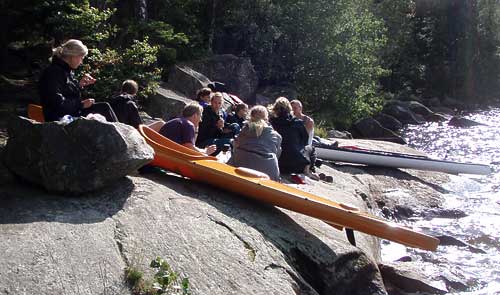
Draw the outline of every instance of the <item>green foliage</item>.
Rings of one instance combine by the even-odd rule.
[[[59,10],[52,11],[52,15],[48,16],[46,23],[51,29],[50,33],[60,40],[72,38],[79,39],[91,46],[95,46],[101,42],[110,38],[116,31],[116,27],[111,25],[109,21],[114,12],[112,9],[107,9],[101,10],[95,7],[91,7],[88,1],[82,1],[78,4],[70,2],[66,4],[64,0],[59,5]],[[47,1],[42,3],[41,9],[47,11],[53,10],[54,3]]]
[[[155,273],[152,281],[144,281],[143,277],[143,273],[134,268],[126,268],[126,277],[127,281],[132,287],[133,294],[140,295],[155,295],[159,294],[176,295],[189,295],[190,294],[189,278],[181,278],[179,274],[173,271],[168,263],[160,257],[158,257],[150,262],[150,267],[154,269]]]
[[[155,66],[158,47],[149,45],[147,38],[143,41],[139,41],[135,40],[131,46],[122,50],[108,48],[102,52],[98,49],[91,49],[88,58],[88,62],[80,68],[79,72],[91,73],[91,75],[97,78],[98,82],[89,88],[87,95],[89,97],[94,97],[103,100],[109,99],[113,94],[120,90],[121,83],[127,79],[132,79],[139,83],[141,90],[138,95],[141,99],[153,93],[157,86],[160,78],[160,70]]]

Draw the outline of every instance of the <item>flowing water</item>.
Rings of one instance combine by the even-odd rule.
[[[410,126],[405,129],[403,134],[410,146],[427,153],[431,157],[453,161],[483,163],[488,163],[492,169],[492,174],[485,176],[477,176],[469,175],[451,176],[451,181],[444,187],[450,191],[446,196],[446,201],[443,207],[459,209],[467,213],[466,217],[455,219],[435,218],[430,220],[416,219],[412,225],[428,233],[435,235],[445,235],[454,237],[486,252],[487,253],[473,253],[465,247],[449,246],[440,246],[437,251],[433,253],[406,248],[390,243],[383,247],[383,260],[388,261],[407,255],[442,266],[463,280],[469,288],[465,291],[458,292],[452,294],[500,294],[500,107],[463,115],[467,118],[485,125],[466,128],[451,127],[444,123],[428,123],[418,126]]]

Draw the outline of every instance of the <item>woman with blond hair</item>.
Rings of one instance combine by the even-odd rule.
[[[270,121],[273,127],[282,137],[282,153],[279,159],[279,165],[281,172],[288,173],[303,173],[307,176],[315,180],[319,180],[319,176],[313,173],[312,169],[314,169],[315,155],[313,147],[308,144],[309,135],[303,123],[303,121],[292,116],[292,107],[288,99],[284,97],[278,97],[273,106],[273,114],[274,116]]]
[[[69,115],[73,117],[85,116],[91,113],[97,113],[103,115],[107,121],[116,122],[117,119],[115,114],[108,103],[96,103],[93,98],[81,99],[81,89],[96,82],[94,78],[88,74],[84,74],[80,81],[75,78],[74,72],[82,63],[88,52],[88,48],[79,40],[71,39],[53,50],[52,62],[50,66],[44,70],[39,79],[39,93],[41,102],[43,109],[45,121],[59,121],[64,115]]]
[[[228,163],[234,166],[250,168],[267,174],[273,180],[280,181],[280,173],[278,165],[278,161],[281,151],[281,136],[268,125],[268,112],[266,108],[259,105],[250,109],[250,119],[246,122],[241,131],[234,141],[234,147],[232,157]]]

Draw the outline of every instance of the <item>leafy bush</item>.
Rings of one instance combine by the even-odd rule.
[[[121,84],[125,79],[134,79],[140,86],[139,98],[143,98],[153,93],[160,79],[160,71],[156,66],[156,56],[158,51],[158,47],[149,45],[147,37],[144,41],[135,40],[131,46],[122,50],[107,48],[102,52],[98,49],[91,49],[88,58],[88,62],[82,66],[79,72],[89,73],[99,81],[92,86],[88,87],[88,91],[87,96],[102,100],[107,100],[120,90]]]

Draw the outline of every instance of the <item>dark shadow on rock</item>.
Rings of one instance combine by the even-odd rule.
[[[295,281],[300,290],[296,290],[298,294],[330,294],[334,289],[336,294],[385,294],[383,284],[376,280],[380,278],[378,269],[364,253],[346,244],[341,255],[337,253],[320,239],[305,229],[286,214],[273,206],[253,200],[245,196],[224,192],[211,186],[165,173],[147,174],[148,179],[160,185],[166,186],[180,194],[194,198],[207,203],[217,209],[220,213],[237,220],[259,231],[265,239],[271,243],[283,253],[286,261],[296,272],[291,274],[284,266],[272,265],[267,266],[273,268],[279,267],[284,268]],[[223,221],[213,217],[213,221],[220,225],[225,227],[241,240],[240,236],[236,233]],[[247,249],[250,245],[244,244]]]
[[[134,183],[128,178],[122,178],[113,185],[104,188],[100,190],[88,193],[78,196],[68,196],[46,192],[45,190],[37,186],[31,186],[17,182],[7,186],[0,187],[0,224],[20,224],[36,222],[53,222],[79,224],[85,224],[101,222],[122,210],[127,200],[131,194],[134,188]]]

